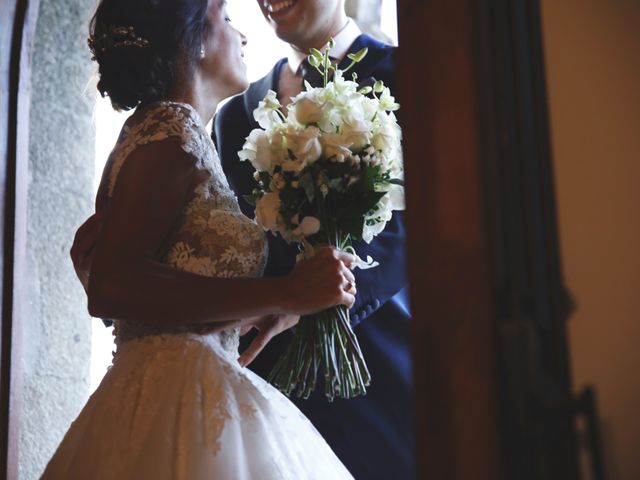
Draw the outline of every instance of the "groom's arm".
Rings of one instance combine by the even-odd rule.
[[[384,230],[368,244],[363,241],[357,242],[353,245],[357,253],[364,261],[368,255],[380,264],[376,267],[365,270],[357,269],[353,272],[356,278],[357,288],[356,302],[351,310],[351,317],[352,325],[357,325],[374,313],[401,290],[407,286],[405,244],[404,212],[395,211],[392,218],[387,224]]]

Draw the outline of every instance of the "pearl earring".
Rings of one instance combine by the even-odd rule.
[[[205,58],[205,51],[204,47],[201,47],[200,52],[200,58],[203,59]]]

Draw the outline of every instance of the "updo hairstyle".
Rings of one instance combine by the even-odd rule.
[[[139,105],[163,99],[181,77],[191,75],[199,58],[201,49],[209,33],[210,27],[207,18],[208,0],[101,0],[96,12],[90,23],[89,45],[99,68],[99,81],[97,87],[103,97],[108,96],[115,110],[129,110]]]

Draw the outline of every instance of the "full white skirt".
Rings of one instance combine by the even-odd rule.
[[[112,367],[70,428],[43,475],[44,479],[143,479],[290,480],[318,479],[325,480],[353,478],[309,421],[290,401],[262,379],[236,362],[237,352],[224,345],[224,338],[217,334],[201,335],[192,333],[149,335],[120,345]]]

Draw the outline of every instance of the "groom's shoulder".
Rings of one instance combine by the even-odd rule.
[[[355,51],[366,47],[369,51],[369,52],[374,54],[381,59],[385,59],[394,55],[397,50],[396,46],[381,41],[366,33],[362,33],[354,42],[350,50]]]
[[[259,101],[263,99],[269,89],[273,88],[274,80],[274,75],[280,71],[281,66],[286,59],[280,59],[266,75],[250,84],[246,91],[232,98],[222,106],[216,115],[216,122],[228,122],[230,118],[239,118],[251,121],[251,115],[253,111],[258,105]]]
[[[387,72],[395,70],[397,47],[383,42],[363,32],[355,41],[349,50],[354,53],[364,48],[368,48],[368,52],[357,68],[358,71],[372,73],[376,77],[381,74],[384,76]]]

